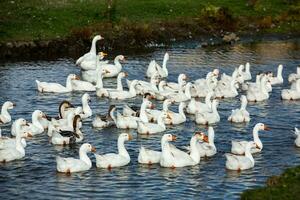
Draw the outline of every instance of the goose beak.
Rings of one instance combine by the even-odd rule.
[[[174,135],[172,135],[172,141],[176,141],[177,137]]]
[[[13,107],[17,106],[16,105],[16,103],[13,103]]]
[[[80,138],[80,136],[76,133],[74,133],[74,134],[76,138]]]
[[[42,118],[48,119],[47,118],[46,114],[44,114],[43,112]]]
[[[207,143],[209,143],[209,140],[207,135],[203,135],[203,139],[202,140]]]
[[[28,132],[27,135],[27,137],[30,137],[31,139],[32,135],[32,134]]]
[[[170,120],[173,118],[169,115],[171,114],[167,114],[167,119],[171,119]]]
[[[128,78],[128,73],[127,72],[124,73],[126,78],[127,76]]]
[[[264,125],[264,130],[269,131],[267,130],[272,130],[266,125]]]
[[[256,143],[256,148],[261,149],[257,144]]]
[[[128,139],[129,141],[133,139],[132,135],[130,134],[128,134]]]
[[[96,152],[96,148],[94,147],[93,147],[90,149],[92,150],[90,151],[95,153]]]
[[[104,74],[109,73],[111,72],[107,70],[104,70]]]
[[[76,75],[75,78],[75,80],[80,80],[80,77]]]

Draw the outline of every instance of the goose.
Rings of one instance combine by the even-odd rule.
[[[212,78],[216,79],[216,81],[219,75],[219,71],[218,69],[214,69],[213,71],[207,73],[206,78],[201,78],[194,81],[196,86],[201,86],[206,87],[209,80],[212,80]]]
[[[30,133],[31,136],[37,135],[42,133],[44,132],[44,128],[40,122],[41,118],[46,118],[45,114],[41,111],[39,110],[35,110],[32,114],[32,123],[28,123],[28,125],[22,127],[21,131],[24,132]],[[12,125],[11,130],[11,134],[14,136],[16,136],[17,132],[17,121],[15,121]]]
[[[108,62],[108,60],[103,60],[105,56],[109,55],[108,54],[103,52],[99,52],[97,55],[95,52],[95,60],[86,61],[84,62],[80,65],[82,74],[83,76],[84,81],[86,77],[89,77],[85,75],[89,75],[93,74],[91,72],[95,71],[99,65],[107,64]]]
[[[149,121],[154,122],[156,122],[161,113],[166,112],[168,113],[169,109],[168,110],[169,106],[174,102],[172,100],[168,99],[166,99],[165,101],[164,99],[163,106],[162,110],[158,110],[151,108],[153,109],[147,109],[146,112],[147,116],[149,120]]]
[[[95,119],[93,120],[92,125],[95,128],[105,128],[110,127],[114,125],[114,122],[112,118],[113,114],[113,108],[115,108],[115,105],[110,105],[108,110],[107,115],[102,116],[100,115],[96,115]]]
[[[159,82],[158,87],[158,91],[160,92],[153,94],[155,95],[153,95],[155,99],[163,101],[164,100],[170,96],[173,96],[178,94],[178,93],[173,91],[167,90],[164,89],[164,88],[167,84],[167,82],[163,80]]]
[[[148,134],[153,134],[165,131],[166,129],[166,125],[165,127],[164,120],[165,118],[170,119],[169,115],[165,112],[164,112],[160,114],[157,120],[157,123],[152,123],[140,121],[137,122],[137,132],[140,134],[145,134],[150,135]]]
[[[79,80],[79,77],[74,74],[69,74],[67,78],[66,85],[66,87],[61,85],[62,84],[56,83],[41,82],[37,80],[36,80],[38,91],[42,93],[64,93],[71,92],[72,90],[72,80]]]
[[[288,80],[290,84],[291,83],[298,80],[299,78],[300,80],[300,66],[298,66],[297,69],[296,73],[293,73],[288,76]]]
[[[228,153],[225,154],[226,158],[226,168],[230,170],[239,170],[237,171],[249,169],[254,167],[255,162],[251,153],[251,148],[255,148],[256,146],[255,142],[251,141],[252,142],[248,142],[245,148],[245,156],[240,155],[236,155]]]
[[[16,137],[14,145],[8,145],[3,148],[0,149],[0,162],[8,162],[19,159],[23,158],[25,155],[25,150],[22,143],[22,138],[26,137],[27,135],[28,134],[24,134],[21,130],[22,126],[25,126],[26,124],[26,120],[22,118],[21,118],[17,120],[16,121]]]
[[[170,119],[165,120],[164,122],[165,124],[169,124],[174,125],[184,123],[186,120],[186,116],[184,112],[185,107],[186,109],[186,104],[184,102],[180,102],[178,109],[179,113],[169,112],[168,111],[169,117]]]
[[[245,82],[246,81],[253,79],[252,78],[250,70],[250,64],[248,61],[245,66],[245,71],[242,71],[240,74]]]
[[[138,84],[139,84],[136,88],[137,94],[139,94],[143,95],[147,93],[158,93],[159,91],[157,85],[158,83],[159,85],[159,74],[157,73],[155,73],[151,76],[150,81],[150,82],[139,80],[138,79]],[[127,80],[126,79],[128,87],[130,87],[130,86],[132,82],[133,81]]]
[[[94,154],[96,158],[96,166],[99,168],[105,168],[109,169],[117,167],[121,167],[126,165],[130,163],[130,156],[127,151],[124,144],[125,141],[129,141],[132,140],[132,136],[129,134],[125,133],[121,133],[118,138],[118,154],[112,153],[102,155],[96,154]]]
[[[206,96],[205,99],[205,103],[199,102],[201,101],[196,101],[196,99],[195,98],[191,98],[190,102],[188,104],[187,109],[187,113],[191,114],[195,114],[197,112],[207,112],[211,111],[212,104],[211,99],[212,98],[214,94],[213,92],[209,92]]]
[[[294,89],[293,90],[291,86],[291,89],[283,89],[281,92],[281,98],[285,100],[296,100],[300,99],[300,80],[299,78],[296,82],[296,85]]]
[[[82,109],[83,113],[80,114],[80,117],[83,119],[85,119],[91,116],[92,116],[92,111],[89,105],[89,104],[91,101],[90,95],[88,93],[84,93],[86,94],[83,94],[82,99]]]
[[[72,157],[66,158],[65,158],[58,156],[56,158],[56,162],[57,166],[56,167],[58,172],[65,173],[72,173],[76,172],[85,171],[89,170],[92,166],[92,163],[90,159],[87,155],[88,152],[96,152],[96,151],[95,147],[94,147],[88,143],[83,143],[85,144],[82,144],[79,150],[79,159],[71,158]]]
[[[215,98],[212,103],[212,110],[207,112],[196,112],[195,116],[196,118],[195,120],[197,124],[204,124],[204,125],[217,123],[218,122],[220,121],[220,117],[218,112],[217,110],[218,102]]]
[[[159,76],[162,78],[164,78],[168,76],[168,70],[166,64],[167,66],[167,62],[169,59],[169,54],[167,53],[165,53],[163,61],[163,63],[162,67],[157,64],[154,60],[150,62],[150,63],[147,69],[146,75],[148,78],[152,78],[151,77],[154,73],[158,72]]]
[[[139,117],[128,116],[124,116],[118,112],[117,111],[116,119],[114,115],[112,115],[114,121],[117,127],[117,128],[124,129],[137,129],[138,127],[138,122],[141,121],[146,123],[148,120],[146,113],[146,111],[145,111],[147,107],[149,108],[153,107],[153,106],[152,102],[148,101],[145,100],[141,105]]]
[[[259,140],[258,132],[261,130],[269,130],[271,129],[264,124],[262,123],[258,123],[254,126],[253,131],[253,135],[254,143],[256,144],[255,148],[252,148],[250,152],[253,153],[257,153],[262,151],[263,145],[260,139]],[[245,148],[248,142],[249,141],[232,141],[231,153],[236,154],[244,154],[245,152]]]
[[[216,97],[221,98],[232,98],[237,96],[238,95],[237,86],[236,84],[238,83],[236,79],[232,79],[229,85],[225,85],[225,88],[224,85],[220,85],[215,89],[215,93],[214,93]]]
[[[161,152],[160,151],[156,151],[148,149],[144,148],[146,147],[141,146],[138,157],[138,162],[142,164],[152,164],[159,163],[160,161],[161,156]],[[170,134],[164,134],[162,138],[161,139],[161,149],[163,148],[164,144],[168,139],[168,137],[172,137],[172,135]]]
[[[52,133],[51,142],[52,144],[57,145],[62,145],[73,144],[77,142],[79,142],[83,140],[83,135],[80,129],[82,125],[81,123],[81,119],[80,115],[75,115],[73,121],[73,129],[72,131],[68,130],[64,130],[54,131],[54,133]]]
[[[97,35],[93,38],[91,47],[89,52],[85,54],[76,60],[76,65],[78,65],[82,68],[80,69],[87,70],[94,69],[95,67],[95,57],[97,56],[96,51],[96,42],[105,38],[101,37],[103,36]]]
[[[117,87],[116,89],[110,88],[104,88],[103,85],[102,81],[102,77],[101,75],[98,79],[99,82],[97,82],[98,84],[97,83],[96,95],[100,97],[109,97],[109,92],[116,92],[123,91],[122,79],[128,76],[128,73],[124,72],[120,72],[117,77]],[[100,84],[98,83],[101,82]]]
[[[277,76],[275,77],[273,76],[269,78],[269,80],[271,84],[271,85],[282,84],[283,82],[282,72],[283,70],[283,65],[280,64],[278,67],[277,72]]]
[[[233,71],[231,76],[224,73],[223,73],[219,82],[218,81],[219,86],[221,84],[227,86],[225,85],[230,85],[230,84],[233,79],[236,80],[238,77],[239,73],[238,68],[234,68],[236,69]]]
[[[260,73],[256,75],[256,81],[254,82],[247,82],[243,83],[241,89],[244,91],[257,88],[259,87],[261,78],[263,74]]]
[[[251,90],[248,90],[246,96],[248,101],[253,101],[255,102],[267,100],[269,98],[269,94],[266,88],[267,81],[267,77],[265,76],[264,75],[261,79],[260,85],[259,88]]]
[[[113,99],[122,100],[132,98],[136,96],[136,92],[135,87],[138,83],[137,79],[136,81],[135,79],[130,86],[129,91],[108,91],[108,94],[109,98]]]
[[[2,136],[1,132],[1,128],[0,131],[0,149],[2,149],[10,147],[14,147],[16,144],[16,138],[13,138]],[[22,137],[21,142],[23,147],[25,148],[27,145],[25,138],[32,136],[28,133],[24,132],[22,132]]]
[[[58,120],[62,119],[68,115],[65,113],[68,109],[73,108],[75,107],[69,102],[70,101],[64,100],[60,103],[59,107],[58,112],[59,110],[58,116],[54,117],[49,117],[51,116],[46,115],[46,117],[48,121],[52,121],[54,118],[54,120]]]
[[[241,105],[240,109],[238,109],[232,110],[232,112],[230,116],[228,117],[228,121],[236,123],[247,122],[251,121],[250,120],[250,116],[249,113],[246,109],[247,105],[247,99],[245,95],[243,95],[240,97]]]
[[[207,141],[207,136],[202,132],[198,133],[201,135],[202,135],[203,139],[204,142],[198,142],[197,144],[197,148],[201,157],[211,157],[217,153],[217,149],[214,143],[214,139],[215,133],[213,127],[209,126],[208,131],[208,139]]]
[[[104,71],[105,71],[105,74],[103,74],[103,77],[115,77],[120,73],[122,69],[122,65],[121,65],[120,61],[125,61],[125,57],[123,55],[120,55],[116,56],[114,60],[114,64],[102,64],[101,66]]]
[[[123,116],[130,116],[139,117],[140,113],[140,107],[134,105],[132,106],[131,104],[130,108],[126,103],[123,107]],[[154,96],[149,93],[145,93],[147,94],[144,94],[143,98],[143,102],[147,100],[149,101],[150,100],[154,98]]]
[[[191,82],[187,83],[185,89],[183,93],[182,89],[180,90],[179,91],[176,95],[169,95],[168,98],[169,98],[173,101],[178,103],[190,100],[191,98],[191,88],[195,87],[193,86]]]
[[[300,147],[300,130],[297,128],[296,127],[294,132],[297,137],[295,140],[295,142],[294,142],[297,147]]]
[[[91,83],[87,81],[79,80],[72,80],[72,90],[75,91],[96,91],[96,86]]]
[[[0,124],[5,124],[11,122],[12,118],[11,120],[11,116],[8,111],[9,110],[13,109],[16,104],[15,104],[10,101],[6,101],[2,106],[1,110],[0,119]]]
[[[175,92],[178,91],[186,85],[186,81],[188,78],[186,74],[179,74],[178,78],[178,82],[177,83],[173,82],[167,82],[167,83],[164,89],[166,90],[170,90]]]
[[[178,153],[174,154],[172,149],[173,147],[168,142],[176,140],[176,137],[173,137],[170,133],[171,137],[168,137],[166,142],[163,145],[160,162],[161,167],[167,167],[172,168],[181,167],[192,166],[196,165],[200,163],[200,155],[196,145],[199,140],[204,140],[203,135],[201,135],[197,133],[195,133],[194,137],[193,135],[190,141],[190,145],[191,149],[190,154],[188,154],[182,151],[178,150],[177,149]]]
[[[217,76],[212,73],[210,76],[208,72],[207,78],[206,78],[204,83],[198,84],[200,83],[195,82],[194,87],[195,85],[194,90],[192,87],[191,92],[192,97],[206,97],[208,93],[213,93],[218,84]]]

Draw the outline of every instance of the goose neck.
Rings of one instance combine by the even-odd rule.
[[[96,55],[96,42],[99,40],[97,38],[93,38],[91,47],[90,52],[91,53],[94,55]]]
[[[117,78],[117,90],[122,91],[123,91],[122,78],[121,74],[119,74]]]
[[[72,82],[72,77],[68,77],[66,81],[66,88],[71,91],[72,89],[72,85],[71,80]]]
[[[140,118],[142,122],[147,123],[148,122],[148,118],[146,113],[147,101],[144,101],[141,106],[140,113]]]
[[[90,159],[87,155],[87,153],[84,149],[80,149],[79,154],[79,156],[80,160],[84,162],[90,167],[92,166],[92,163]]]
[[[199,151],[197,147],[197,140],[196,136],[193,136],[190,141],[190,145],[191,149],[190,153],[190,157],[194,160],[195,164],[198,164],[200,161],[200,156]]]
[[[118,141],[118,150],[119,154],[127,158],[131,158],[130,157],[125,147],[124,142],[125,142],[123,138],[119,138]]]

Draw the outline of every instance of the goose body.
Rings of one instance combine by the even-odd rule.
[[[58,83],[55,83],[41,82],[37,80],[36,80],[38,91],[42,93],[64,93],[71,92],[72,90],[72,80],[77,80],[79,79],[75,74],[71,74],[67,76],[66,86],[64,86]]]
[[[257,145],[253,148],[251,148],[250,152],[253,153],[257,153],[262,151],[263,147],[263,145],[260,139],[259,140],[258,131],[261,130],[269,130],[269,128],[265,125],[263,123],[259,123],[255,125],[253,129],[253,135],[254,143]],[[249,141],[232,141],[231,153],[236,154],[243,154],[245,153],[245,149],[248,142]]]
[[[92,126],[95,128],[104,128],[112,126],[115,124],[113,120],[113,114],[115,106],[113,105],[111,105],[108,110],[108,111],[107,115],[103,116],[97,115],[96,116],[92,123]]]
[[[267,81],[267,77],[265,76],[261,78],[261,80],[259,88],[251,90],[248,90],[246,96],[248,101],[253,101],[255,102],[267,100],[269,98],[269,94],[267,89],[266,88]]]
[[[16,137],[14,145],[7,145],[3,146],[0,150],[0,162],[8,162],[19,159],[23,158],[25,155],[25,151],[24,147],[22,143],[22,138],[26,137],[27,134],[24,134],[21,130],[22,126],[25,126],[26,124],[26,120],[25,120],[21,118],[21,119],[16,120]]]
[[[277,76],[275,77],[269,77],[269,80],[272,86],[273,85],[282,84],[283,82],[282,72],[283,70],[283,65],[280,64],[278,67],[277,72]]]
[[[230,153],[225,154],[226,158],[226,168],[230,170],[237,170],[237,171],[249,169],[254,167],[255,162],[250,151],[252,147],[253,148],[257,145],[253,142],[249,142],[246,144],[245,151],[245,156],[240,155],[228,154]]]
[[[15,104],[9,101],[6,101],[2,106],[0,116],[0,124],[5,124],[11,122],[12,118],[11,120],[11,116],[9,112],[7,111],[13,109],[15,105]]]
[[[114,60],[114,64],[102,64],[101,66],[102,68],[105,72],[106,73],[102,76],[105,77],[117,77],[117,75],[121,72],[122,68],[122,66],[120,62],[120,61],[124,61],[125,59],[126,58],[122,55],[117,55],[119,56],[116,56]]]
[[[184,123],[186,120],[186,116],[184,112],[184,110],[186,106],[187,105],[183,102],[180,102],[178,110],[180,112],[176,113],[172,112],[168,112],[170,120],[169,118],[169,120],[165,120],[165,124],[172,124],[172,125]]]
[[[88,152],[94,152],[97,150],[89,144],[87,143],[83,143],[85,144],[82,144],[79,150],[79,159],[71,158],[65,158],[58,156],[56,158],[57,167],[56,167],[58,172],[67,173],[71,173],[76,172],[85,171],[89,170],[92,166],[92,163],[90,159],[87,155]]]
[[[135,87],[138,83],[137,79],[136,81],[135,79],[130,86],[129,91],[109,91],[108,94],[109,98],[113,99],[122,100],[132,98],[136,96],[136,91]]]
[[[137,128],[137,132],[140,134],[153,134],[165,131],[166,129],[166,125],[165,127],[164,120],[165,118],[169,118],[168,114],[165,112],[162,112],[157,120],[157,123],[153,123],[138,121],[137,123],[138,127]]]
[[[124,142],[127,141],[132,140],[132,136],[131,135],[126,133],[121,133],[118,139],[118,151],[117,155],[116,153],[103,154],[105,155],[94,154],[96,158],[96,166],[99,168],[105,168],[109,169],[117,167],[121,167],[127,165],[130,161],[130,157],[125,147]]]
[[[300,147],[300,130],[297,128],[295,128],[295,132],[294,132],[297,137],[296,138],[294,142],[297,147]]]
[[[249,113],[246,109],[247,105],[247,99],[245,95],[242,95],[240,99],[241,103],[241,108],[239,109],[232,110],[232,112],[230,116],[228,117],[228,121],[236,123],[248,122],[250,121],[250,117]]]
[[[213,100],[212,105],[212,110],[207,112],[196,112],[195,116],[196,118],[195,120],[197,124],[212,124],[216,123],[220,121],[220,117],[218,112],[217,109],[218,102],[217,100]]]
[[[197,144],[197,148],[201,157],[211,157],[217,153],[217,149],[214,143],[214,139],[215,135],[213,127],[210,126],[208,129],[208,144],[207,141],[199,143],[201,142],[198,142]],[[204,136],[205,138],[205,134],[203,133],[199,133]]]
[[[207,112],[211,111],[212,104],[211,101],[211,97],[213,96],[213,92],[211,92],[207,94],[205,98],[205,103],[199,102],[201,101],[196,101],[195,98],[191,98],[191,100],[188,104],[187,109],[187,113],[191,114],[195,114],[197,112]]]
[[[152,78],[151,77],[154,73],[158,73],[161,78],[164,78],[168,76],[168,70],[166,64],[167,66],[167,62],[169,59],[169,54],[167,53],[165,53],[163,61],[163,63],[162,67],[158,65],[155,61],[156,60],[152,60],[149,65],[147,69],[146,75],[148,78]]]
[[[296,84],[295,88],[293,89],[294,88],[288,89],[283,89],[281,92],[281,98],[287,100],[296,100],[300,99],[300,79],[298,79],[295,84]]]
[[[296,73],[293,73],[288,76],[288,80],[290,84],[291,83],[297,81],[299,78],[300,80],[300,67],[297,67],[297,69]]]

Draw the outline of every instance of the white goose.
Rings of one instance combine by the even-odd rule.
[[[251,153],[251,148],[257,147],[256,146],[256,144],[252,141],[250,142],[248,142],[245,148],[245,156],[240,155],[236,155],[227,153],[225,155],[227,160],[226,161],[226,168],[230,170],[237,170],[237,171],[249,169],[254,167],[255,162]]]
[[[245,71],[242,71],[240,74],[243,78],[244,81],[247,81],[252,79],[251,73],[250,70],[250,64],[248,61],[245,66]]]
[[[91,101],[90,95],[87,93],[85,93],[82,97],[82,109],[83,113],[80,114],[81,118],[84,119],[88,118],[88,117],[92,116],[92,110],[89,105],[89,104]]]
[[[164,122],[165,124],[169,124],[174,125],[184,123],[186,120],[186,116],[184,112],[185,107],[186,109],[186,104],[184,102],[180,102],[178,109],[179,112],[177,113],[169,111],[168,114],[170,119],[165,120]]]
[[[289,83],[291,83],[298,80],[299,78],[300,80],[300,66],[298,66],[297,69],[296,73],[293,73],[289,75],[288,79]]]
[[[125,57],[123,55],[120,55],[116,56],[114,60],[114,64],[102,64],[101,66],[104,71],[105,71],[105,74],[103,74],[103,77],[115,77],[120,73],[122,69],[122,65],[121,65],[120,61],[125,61]]]
[[[255,102],[267,100],[269,98],[269,94],[267,89],[266,87],[267,81],[267,77],[265,76],[264,75],[261,79],[260,85],[259,88],[247,91],[247,95],[246,96],[248,101],[253,101]]]
[[[238,109],[232,110],[232,112],[230,116],[228,117],[228,121],[236,123],[248,122],[250,121],[250,117],[249,113],[246,109],[247,105],[247,99],[245,95],[243,95],[240,97],[241,105],[240,109]]]
[[[267,126],[262,123],[258,123],[254,126],[253,131],[253,135],[254,143],[256,144],[255,148],[251,149],[251,153],[257,153],[262,151],[263,145],[260,139],[259,138],[258,134],[259,130],[271,130]],[[236,154],[244,154],[245,152],[245,148],[248,142],[249,141],[232,141],[231,153]]]
[[[165,99],[167,100],[164,100],[162,110],[158,110],[151,108],[153,109],[147,109],[146,112],[148,118],[150,122],[156,122],[161,113],[166,112],[168,113],[169,109],[168,110],[169,106],[173,103],[173,101],[169,99]]]
[[[135,79],[131,84],[129,90],[130,91],[109,91],[108,90],[109,98],[113,99],[122,100],[132,98],[136,96],[136,91],[135,87],[138,83],[137,79],[136,81]]]
[[[191,88],[195,88],[194,87],[190,82],[186,84],[184,92],[183,91],[181,88],[179,91],[176,95],[169,95],[168,98],[169,98],[173,101],[178,103],[190,100],[191,98]]]
[[[2,136],[1,132],[1,128],[0,131],[0,149],[8,148],[11,147],[15,147],[16,145],[16,138],[13,138]],[[27,145],[25,138],[32,136],[30,134],[25,132],[21,132],[22,136],[21,142],[23,147],[25,148]]]
[[[5,124],[11,122],[11,116],[8,111],[9,110],[13,109],[15,105],[15,104],[9,101],[6,101],[2,106],[0,116],[0,124]]]
[[[138,157],[138,162],[142,164],[152,164],[159,163],[160,161],[161,156],[161,152],[160,151],[156,151],[144,148],[145,147],[141,146]],[[172,137],[172,135],[168,134],[164,134],[162,138],[161,139],[161,149],[163,149],[164,144],[167,140],[168,142],[168,137]]]
[[[96,42],[104,38],[99,35],[97,35],[93,38],[91,48],[89,52],[85,54],[76,60],[76,65],[78,65],[84,70],[88,70],[95,69],[96,64],[95,61],[95,57],[97,57],[96,50]]]
[[[79,80],[72,80],[72,90],[75,91],[96,91],[96,86],[91,83],[87,81]]]
[[[200,163],[200,156],[199,152],[197,148],[197,144],[199,140],[204,140],[203,136],[197,133],[195,133],[195,135],[191,137],[190,144],[190,155],[185,152],[181,151],[177,149],[177,153],[173,153],[173,148],[177,148],[176,147],[172,147],[169,143],[169,141],[173,141],[177,139],[170,134],[168,134],[168,136],[167,140],[163,145],[160,162],[161,167],[167,167],[172,168],[181,167],[192,166],[196,165]]]
[[[295,87],[290,89],[283,89],[281,92],[281,98],[287,100],[296,100],[300,99],[300,79],[298,79],[295,84]]]
[[[233,78],[230,82],[230,84],[228,85],[221,85],[221,84],[216,87],[215,90],[215,96],[219,98],[232,98],[237,96],[238,95],[237,86],[238,86],[237,83],[238,83],[236,79]]]
[[[170,90],[174,92],[179,91],[180,89],[185,87],[186,83],[186,81],[188,78],[186,74],[179,74],[178,78],[178,82],[177,83],[175,82],[167,82],[166,86],[163,88],[166,90]]]
[[[41,82],[37,80],[36,80],[38,91],[44,93],[64,93],[71,92],[72,90],[72,80],[79,80],[79,77],[74,74],[69,74],[66,81],[66,87],[58,83],[55,83]]]
[[[11,145],[6,146],[2,149],[0,149],[0,162],[8,162],[19,159],[23,158],[25,155],[25,150],[22,143],[22,138],[27,136],[27,134],[24,134],[21,130],[22,126],[25,126],[26,124],[26,120],[21,118],[16,121],[16,136],[15,145],[11,146]]]
[[[217,123],[218,122],[220,121],[220,117],[218,112],[217,110],[218,102],[215,98],[212,103],[212,110],[207,112],[196,112],[195,116],[196,118],[195,120],[197,124],[204,124],[204,125]]]
[[[41,118],[46,118],[45,114],[41,111],[39,110],[35,110],[32,114],[32,123],[28,123],[28,125],[27,126],[23,126],[21,130],[22,132],[26,132],[30,134],[32,136],[40,134],[44,132],[44,128],[42,124],[41,123]],[[17,132],[17,121],[15,121],[12,125],[11,130],[11,134],[14,136],[16,136]]]
[[[167,62],[169,59],[169,54],[167,53],[165,53],[163,61],[163,63],[162,67],[157,64],[154,60],[150,62],[150,63],[147,70],[146,74],[148,78],[152,78],[151,77],[154,73],[158,73],[161,78],[164,78],[168,76],[168,70],[166,64],[167,66]]]
[[[118,154],[112,153],[102,155],[96,154],[94,154],[96,158],[96,166],[99,168],[105,168],[110,169],[116,167],[121,167],[127,165],[130,161],[130,156],[127,151],[124,144],[125,141],[129,141],[132,140],[132,136],[131,135],[126,133],[123,133],[119,135],[118,140]]]
[[[58,172],[67,173],[72,173],[76,172],[85,171],[89,170],[92,166],[92,163],[90,159],[87,155],[88,152],[96,152],[96,151],[95,147],[92,147],[89,143],[86,143],[82,144],[79,150],[79,159],[71,158],[65,158],[58,156],[56,158],[57,167],[56,167]]]
[[[215,132],[214,131],[213,127],[209,126],[208,131],[208,139],[207,141],[207,136],[202,132],[200,132],[200,136],[201,134],[203,138],[203,140],[205,142],[197,143],[197,148],[201,157],[211,157],[217,153],[217,149],[214,143]]]
[[[197,112],[206,112],[211,111],[212,104],[211,99],[214,94],[213,92],[209,92],[206,96],[205,99],[205,103],[199,102],[201,101],[196,101],[196,99],[195,98],[191,98],[191,100],[188,104],[187,109],[187,113],[191,114],[195,114]]]
[[[137,123],[138,127],[137,128],[137,132],[140,134],[145,134],[150,135],[148,134],[153,134],[165,131],[166,129],[166,127],[164,123],[164,119],[166,118],[170,119],[169,115],[165,112],[164,112],[160,114],[157,120],[157,125],[156,123],[152,123],[139,121]]]
[[[282,84],[283,82],[282,72],[283,70],[283,65],[280,64],[278,67],[277,72],[277,76],[275,77],[269,77],[269,82],[270,80],[271,85]]]
[[[102,80],[102,76],[103,75],[99,76],[97,84],[96,95],[100,97],[109,97],[109,92],[114,92],[112,91],[116,92],[123,91],[122,79],[128,76],[128,73],[124,72],[120,72],[117,77],[117,87],[116,89],[110,88],[105,88],[104,89]]]
[[[297,147],[300,147],[300,130],[297,128],[296,127],[294,132],[297,137],[295,140],[295,142],[294,142]]]

